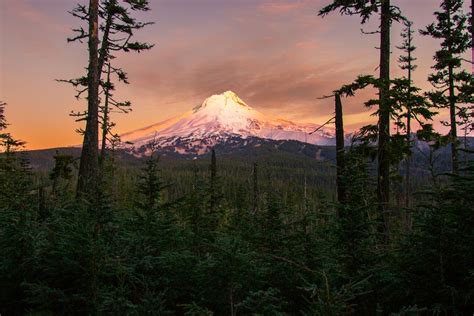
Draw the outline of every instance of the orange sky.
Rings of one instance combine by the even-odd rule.
[[[378,51],[374,48],[377,44],[377,36],[361,35],[358,18],[333,15],[323,19],[317,16],[317,10],[331,0],[151,0],[152,11],[144,14],[143,18],[157,23],[139,34],[137,38],[157,44],[153,50],[139,54],[120,55],[117,61],[129,74],[131,85],[119,85],[117,95],[133,102],[133,112],[127,115],[116,115],[117,132],[125,132],[146,126],[183,112],[202,102],[207,96],[227,90],[232,90],[251,106],[264,113],[299,121],[324,123],[332,112],[332,101],[317,99],[353,79],[359,74],[377,74]],[[27,141],[29,149],[65,146],[81,143],[80,138],[73,130],[81,126],[68,116],[70,111],[84,109],[85,100],[75,101],[73,89],[69,85],[57,83],[55,79],[72,78],[82,75],[87,62],[87,46],[76,43],[68,44],[65,39],[71,35],[70,29],[79,23],[67,13],[77,2],[87,3],[83,0],[1,0],[0,7],[0,99],[7,102],[7,117],[10,124],[9,130],[15,137]],[[433,21],[432,13],[437,7],[439,0],[393,0],[414,23],[418,29]],[[416,34],[418,67],[415,77],[416,84],[428,90],[427,78],[437,42]],[[345,101],[347,129],[352,130],[371,121],[368,110],[361,105],[370,92]],[[400,74],[395,62],[400,52],[393,46],[392,74]],[[400,25],[393,25],[393,45],[399,44]],[[368,31],[375,30],[376,21],[364,27]]]

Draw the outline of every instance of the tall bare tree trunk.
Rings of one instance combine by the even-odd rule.
[[[346,202],[346,192],[343,177],[345,167],[344,136],[343,117],[341,97],[340,97],[339,93],[335,93],[335,115],[336,137],[336,160],[337,174],[336,181],[338,202],[342,204]]]
[[[98,50],[99,40],[98,36],[99,28],[98,22],[99,0],[90,0],[89,5],[89,56],[88,79],[88,112],[80,162],[77,190],[76,194],[78,198],[85,198],[92,199],[95,194],[97,188],[98,172],[99,168],[98,163],[98,117],[99,99],[98,101],[99,85]]]
[[[381,215],[385,222],[385,234],[388,234],[388,224],[387,211],[390,199],[390,183],[389,179],[390,161],[389,152],[390,130],[390,102],[389,98],[390,80],[390,31],[391,23],[390,0],[384,0],[381,7],[380,48],[380,73],[381,85],[379,89],[379,96],[380,102],[378,128],[379,129],[378,144],[378,175],[377,188],[378,208]],[[380,229],[381,233],[384,230]]]

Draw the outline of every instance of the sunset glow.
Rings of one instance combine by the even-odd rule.
[[[132,101],[134,111],[127,115],[117,114],[113,118],[117,123],[117,132],[123,133],[150,125],[186,112],[202,102],[208,96],[228,90],[234,91],[251,106],[266,114],[302,122],[322,123],[332,114],[332,101],[317,99],[351,80],[359,74],[377,74],[377,37],[361,34],[358,18],[342,18],[336,14],[321,19],[316,13],[326,1],[318,0],[285,1],[267,0],[157,0],[151,2],[152,10],[143,16],[145,20],[157,22],[138,34],[138,38],[156,44],[153,49],[138,56],[131,54],[120,56],[116,61],[128,72],[131,84],[118,86],[118,97]],[[87,62],[86,44],[67,43],[66,38],[71,35],[71,29],[78,26],[78,21],[67,13],[78,0],[5,0],[0,2],[0,39],[1,55],[0,98],[8,104],[6,110],[11,132],[19,138],[26,141],[29,149],[75,145],[82,142],[74,130],[80,126],[68,113],[85,109],[85,99],[75,101],[72,87],[54,81],[84,75]],[[415,28],[421,28],[433,21],[432,13],[438,6],[437,0],[399,0],[395,1],[414,23]],[[429,89],[426,79],[437,43],[431,39],[415,34],[419,67],[415,74],[415,82],[424,89]],[[344,102],[348,129],[353,130],[373,120],[362,104],[372,92],[368,91]],[[392,71],[395,75],[401,73],[396,64],[399,51],[393,47]],[[366,31],[375,30],[376,20],[365,26]],[[394,25],[393,34],[399,34],[402,26]]]

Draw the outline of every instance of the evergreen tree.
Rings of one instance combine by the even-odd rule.
[[[89,43],[89,59],[88,76],[70,80],[65,80],[76,87],[80,87],[77,97],[87,90],[88,94],[88,108],[85,114],[86,127],[84,133],[83,149],[80,163],[77,190],[77,196],[89,199],[94,197],[97,187],[99,172],[99,102],[99,92],[101,84],[101,76],[104,71],[104,65],[115,57],[113,53],[121,51],[125,52],[134,51],[138,52],[152,48],[150,44],[130,41],[136,31],[152,23],[146,22],[140,22],[131,16],[131,12],[149,11],[149,1],[137,0],[127,1],[123,4],[119,4],[117,0],[90,0],[89,6],[78,5],[70,12],[73,16],[88,22],[88,32],[82,27],[73,30],[78,34],[67,41],[80,41],[87,38]],[[119,80],[126,81],[126,73],[120,69],[115,69]],[[110,90],[110,82],[106,87],[106,91]],[[99,40],[99,29],[102,33]],[[106,97],[110,95],[107,92]]]
[[[423,202],[418,205],[414,223],[413,231],[406,243],[402,244],[400,250],[400,272],[403,288],[408,289],[404,298],[406,304],[416,305],[420,307],[426,307],[430,313],[441,313],[453,315],[462,315],[469,314],[474,308],[473,266],[474,252],[472,246],[474,239],[474,231],[472,227],[474,220],[474,199],[474,184],[474,165],[472,161],[460,170],[464,175],[454,175],[449,186],[434,188],[425,192],[426,197]]]
[[[417,59],[412,55],[416,49],[413,43],[413,37],[412,22],[405,20],[405,28],[401,34],[403,40],[402,45],[397,47],[405,53],[398,58],[400,68],[406,71],[406,75],[401,78],[392,79],[392,88],[391,95],[396,109],[394,115],[397,128],[397,133],[394,137],[400,140],[401,148],[393,148],[394,153],[399,152],[404,154],[405,166],[405,208],[410,207],[411,183],[410,179],[411,175],[412,139],[413,128],[412,123],[414,119],[423,131],[416,132],[423,132],[426,138],[428,132],[432,130],[432,125],[428,123],[436,113],[431,110],[431,105],[424,96],[420,93],[421,89],[417,87],[413,84],[413,73],[417,67],[414,63]],[[402,136],[400,133],[400,129],[405,132],[405,141],[403,146]],[[407,209],[406,223],[410,225],[409,211]],[[394,147],[398,143],[394,140]]]
[[[73,156],[65,154],[60,154],[57,150],[54,157],[55,164],[50,174],[50,180],[52,180],[52,193],[55,195],[59,195],[61,196],[66,193],[69,189],[73,175],[75,160]],[[64,184],[61,182],[65,182]]]
[[[352,15],[360,15],[363,24],[367,22],[374,13],[380,15],[380,25],[379,29],[380,37],[380,59],[379,66],[380,72],[378,85],[379,95],[378,124],[377,128],[378,134],[378,165],[377,178],[378,182],[377,191],[379,210],[385,217],[390,199],[390,183],[389,179],[390,171],[390,116],[392,112],[390,98],[390,30],[392,22],[402,19],[399,9],[391,4],[390,0],[373,0],[369,1],[349,0],[334,0],[332,4],[328,5],[319,11],[319,15],[324,16],[333,11],[339,10],[341,14]]]
[[[140,199],[138,203],[140,209],[147,213],[153,213],[161,202],[161,195],[164,188],[166,187],[158,174],[159,171],[158,164],[159,159],[152,153],[146,162],[146,166],[142,170],[143,173],[140,179],[138,190]]]
[[[0,313],[11,314],[22,314],[26,312],[26,296],[25,289],[22,283],[31,280],[34,276],[33,271],[35,267],[37,256],[35,249],[36,244],[41,242],[41,238],[36,221],[38,213],[38,207],[33,179],[28,161],[15,150],[23,146],[24,142],[16,140],[8,133],[3,131],[7,126],[4,110],[5,103],[0,102],[0,251],[2,255],[0,259],[0,284],[4,285],[0,288]]]
[[[412,72],[418,67],[412,63],[417,59],[412,55],[416,48],[413,44],[413,35],[414,31],[412,29],[413,24],[410,20],[405,22],[406,27],[402,34],[403,42],[401,46],[397,47],[403,51],[407,55],[403,55],[399,57],[398,61],[400,64],[400,68],[407,71],[408,89],[407,95],[406,114],[406,140],[411,153],[411,120],[412,102],[411,94]],[[409,205],[409,199],[411,191],[410,188],[410,178],[411,154],[406,158],[405,179],[405,191],[406,189],[405,197],[406,207],[410,206]]]
[[[435,64],[433,67],[436,73],[431,74],[428,79],[436,90],[428,94],[431,100],[437,107],[449,109],[449,121],[444,124],[450,127],[449,138],[451,145],[451,158],[452,162],[451,172],[458,173],[459,169],[458,146],[458,130],[459,120],[466,117],[467,113],[463,105],[473,102],[474,88],[474,77],[462,68],[463,55],[471,46],[472,37],[471,37],[467,27],[467,15],[462,12],[463,0],[442,0],[440,7],[440,11],[435,12],[437,21],[429,25],[425,29],[421,31],[421,35],[426,35],[441,40],[441,47],[434,56]]]
[[[77,189],[77,194],[78,198],[82,198],[87,195],[91,201],[95,201],[94,195],[97,190],[97,183],[99,179],[98,174],[98,120],[99,98],[99,85],[100,81],[99,56],[98,50],[99,44],[99,0],[90,0],[88,11],[84,18],[88,18],[89,28],[88,37],[89,59],[88,73],[87,78],[88,102],[86,124],[83,141],[79,171]]]

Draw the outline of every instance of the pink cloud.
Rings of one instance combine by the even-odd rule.
[[[304,0],[296,0],[292,1],[278,1],[268,2],[261,5],[260,5],[259,9],[263,12],[269,14],[282,14],[294,11],[302,8],[308,5],[310,1]]]
[[[4,8],[10,16],[14,16],[17,18],[23,19],[25,22],[36,27],[40,26],[47,30],[65,34],[69,33],[70,26],[66,26],[59,23],[46,14],[39,10],[33,7],[33,6],[22,0],[14,0],[16,1],[7,0]]]

